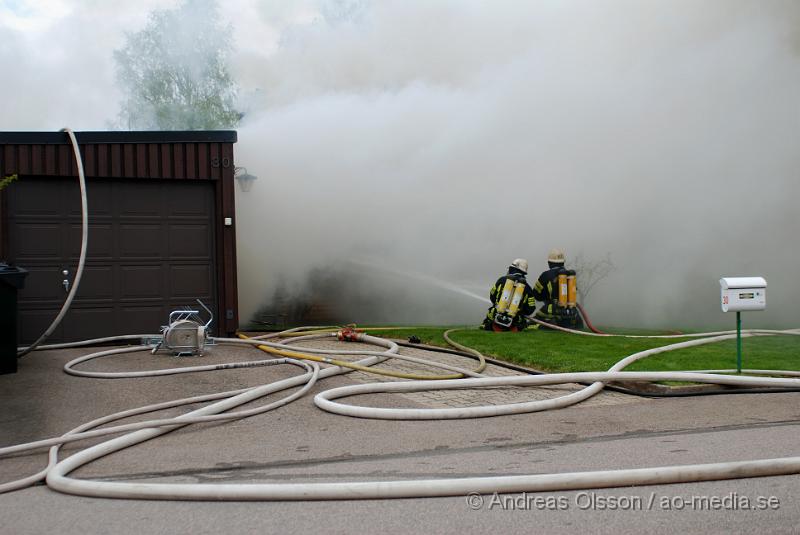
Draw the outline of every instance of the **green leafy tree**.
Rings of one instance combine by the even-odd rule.
[[[14,174],[10,175],[8,175],[0,179],[0,190],[4,189],[6,187],[16,180],[18,179],[18,175]]]
[[[237,87],[227,68],[227,61],[232,51],[232,26],[221,23],[217,3],[213,0],[187,0],[175,9],[152,11],[145,27],[137,32],[127,34],[125,46],[114,52],[117,69],[117,80],[125,96],[119,118],[119,126],[124,129],[147,130],[186,130],[232,128],[238,124],[241,115],[235,108]]]

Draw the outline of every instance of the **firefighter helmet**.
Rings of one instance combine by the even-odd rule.
[[[558,264],[562,264],[565,262],[565,258],[564,251],[558,248],[550,249],[547,260],[550,263]]]
[[[519,259],[515,259],[510,266],[518,269],[524,273],[527,274],[528,268],[528,264],[527,260],[517,258]]]

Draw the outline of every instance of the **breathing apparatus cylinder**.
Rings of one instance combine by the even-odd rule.
[[[568,301],[568,279],[567,270],[563,269],[559,271],[557,276],[558,296],[557,304],[561,308],[566,308]]]
[[[554,322],[560,326],[574,328],[582,328],[582,322],[578,314],[577,303],[577,279],[575,271],[562,268],[557,272],[556,278],[557,294],[552,301],[553,305],[552,309],[555,317]]]
[[[509,328],[518,312],[525,289],[525,281],[517,281],[509,277],[504,284],[500,298],[495,306],[496,312],[494,318],[494,323],[502,327]]]
[[[521,282],[516,282],[514,286],[514,290],[508,312],[508,316],[515,317],[518,311],[521,302],[525,287],[525,284]]]
[[[567,270],[567,307],[572,308],[576,307],[577,303],[577,293],[576,272],[572,270]]]
[[[495,307],[498,314],[504,314],[508,309],[510,305],[514,289],[515,280],[508,278],[505,283],[502,289],[500,297],[497,302]]]

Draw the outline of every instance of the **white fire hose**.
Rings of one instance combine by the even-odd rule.
[[[84,269],[88,245],[88,210],[87,191],[83,165],[78,143],[73,131],[65,127],[61,132],[66,132],[71,142],[77,166],[81,200],[82,228],[81,246],[78,265],[72,286],[57,316],[39,338],[29,346],[18,350],[17,358],[24,356],[38,347],[50,336],[61,322],[69,309],[79,287]]]
[[[633,469],[491,477],[393,481],[283,484],[191,484],[88,481],[71,478],[68,474],[95,460],[193,423],[238,419],[270,411],[304,396],[318,380],[351,370],[333,366],[321,370],[317,364],[285,358],[134,372],[88,372],[75,370],[74,366],[92,359],[150,348],[140,346],[102,351],[73,360],[63,368],[72,375],[108,379],[151,376],[286,364],[304,367],[305,374],[252,388],[175,400],[120,412],[84,424],[61,436],[0,449],[1,456],[50,446],[47,468],[27,478],[0,485],[0,493],[27,487],[44,478],[51,489],[70,494],[111,498],[181,500],[286,500],[365,499],[464,495],[469,492],[536,492],[706,481],[800,473],[800,457]],[[698,337],[698,339],[639,352],[622,359],[608,371],[513,377],[484,377],[475,372],[399,354],[397,344],[361,334],[358,341],[385,346],[384,352],[324,350],[306,348],[302,350],[320,354],[343,354],[368,356],[355,364],[368,367],[391,357],[462,373],[469,378],[440,381],[408,381],[339,387],[320,393],[314,399],[318,407],[334,413],[366,418],[417,420],[485,417],[506,414],[519,414],[560,408],[585,400],[601,391],[605,382],[622,380],[685,381],[756,387],[800,387],[800,378],[733,376],[692,372],[622,372],[632,362],[655,354],[734,338],[730,331],[684,335],[630,336],[660,338]],[[439,409],[403,409],[350,406],[332,400],[358,394],[501,386],[531,386],[594,381],[579,391],[553,399],[505,405]],[[35,343],[19,352],[19,357],[37,348],[52,349],[154,336],[132,335],[65,344],[40,346],[68,311],[82,276],[88,237],[85,179],[77,141],[70,129],[65,129],[72,143],[78,165],[81,194],[83,231],[79,265],[73,286],[57,318]],[[180,416],[93,430],[98,426],[131,416],[206,401],[215,403]],[[127,433],[76,453],[65,460],[58,461],[59,446],[65,443],[123,432]],[[228,413],[231,409],[273,393],[296,387],[302,387],[285,398],[254,409]],[[253,340],[215,339],[219,342],[268,346],[277,349],[292,347],[287,343],[268,342],[266,336]],[[799,335],[800,331],[748,330],[742,336],[776,335]],[[559,330],[591,336],[627,336],[586,333],[545,324]],[[745,370],[749,372],[797,376],[796,372]],[[298,338],[294,341],[320,338],[315,335]]]
[[[1,455],[52,445],[48,467],[38,474],[15,483],[17,488],[45,475],[48,486],[60,492],[94,497],[183,500],[274,500],[357,499],[462,495],[468,492],[504,492],[572,490],[620,486],[679,483],[748,477],[794,474],[800,472],[800,457],[622,470],[492,477],[396,481],[283,484],[188,484],[87,481],[68,477],[71,472],[95,460],[189,424],[205,421],[209,418],[236,419],[275,408],[275,403],[249,411],[224,413],[261,396],[305,384],[301,390],[276,403],[284,404],[303,395],[315,381],[346,371],[336,366],[253,388],[202,397],[205,401],[225,396],[223,400],[181,416],[86,432],[93,427],[128,416],[199,401],[193,398],[144,407],[109,416],[81,426],[65,436],[0,450]],[[314,402],[321,408],[335,413],[367,418],[418,419],[469,418],[533,412],[564,407],[586,399],[599,392],[605,382],[623,380],[663,381],[670,380],[761,387],[799,387],[800,378],[729,376],[691,372],[628,372],[620,371],[633,362],[654,354],[730,339],[733,335],[723,335],[682,342],[637,353],[618,362],[607,372],[590,372],[503,377],[482,377],[443,381],[410,381],[366,384],[336,388],[318,394]],[[575,393],[548,400],[506,405],[444,409],[394,409],[345,405],[332,400],[358,394],[499,386],[528,386],[573,383],[577,381],[594,383]],[[124,431],[129,433],[83,450],[60,462],[57,458],[58,444]],[[397,345],[380,340],[387,349],[383,352],[365,351],[369,356],[358,364],[371,365],[387,358],[397,358]],[[205,371],[234,367],[261,366],[274,361],[246,361],[241,363],[207,365],[177,370]],[[76,359],[65,366],[75,373],[73,366],[99,356],[137,350],[142,348],[105,351]],[[779,334],[798,335],[799,331],[771,331],[749,330],[743,336]],[[263,344],[265,340],[217,339],[221,342]],[[312,350],[319,353],[357,354],[361,351]],[[163,374],[175,370],[157,370],[150,372],[128,372],[134,374]],[[277,359],[278,363],[301,364],[293,359]],[[360,341],[374,343],[375,337],[362,336]],[[290,344],[269,342],[277,347],[290,348]],[[94,377],[103,377],[102,372],[92,372]],[[12,490],[7,483],[0,491]],[[119,377],[119,372],[104,377]]]

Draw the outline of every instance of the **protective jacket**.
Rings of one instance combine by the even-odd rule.
[[[556,265],[541,274],[534,285],[532,294],[535,300],[545,303],[536,313],[536,317],[549,322],[555,319],[556,313],[556,304],[558,297],[558,284],[557,280],[559,272],[563,269],[563,265]]]
[[[528,325],[524,318],[535,311],[535,300],[533,296],[533,290],[527,283],[524,272],[512,266],[510,267],[507,275],[500,277],[491,289],[489,295],[492,305],[489,309],[485,320],[482,326],[487,330],[508,330],[494,323],[497,302],[502,292],[504,285],[509,278],[526,283],[522,296],[518,312],[514,318],[510,328],[512,330],[522,330]]]

